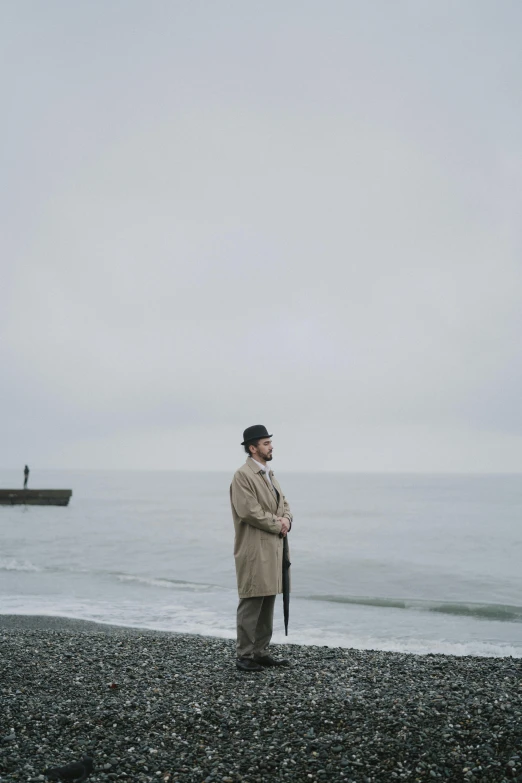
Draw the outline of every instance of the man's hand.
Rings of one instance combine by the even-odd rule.
[[[282,517],[277,519],[277,521],[281,523],[281,534],[284,536],[282,537],[286,536],[289,530],[290,526],[290,522],[286,517]]]

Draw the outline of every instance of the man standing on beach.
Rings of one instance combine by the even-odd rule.
[[[244,430],[242,443],[248,456],[245,464],[234,475],[230,489],[230,498],[235,531],[234,553],[239,599],[237,614],[236,667],[243,671],[262,671],[264,667],[288,665],[288,661],[274,659],[268,651],[273,629],[273,617],[276,594],[282,592],[283,539],[291,529],[292,517],[289,506],[273,473],[266,465],[272,460],[273,447],[271,437],[264,425],[254,425]]]
[[[28,466],[26,465],[25,464],[24,473],[24,491],[27,487],[27,485],[30,471]]]

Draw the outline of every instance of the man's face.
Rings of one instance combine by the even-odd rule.
[[[268,439],[263,439],[258,442],[257,447],[252,448],[252,456],[256,459],[260,458],[264,461],[267,462],[272,460],[272,454],[273,448],[271,439],[267,438]]]

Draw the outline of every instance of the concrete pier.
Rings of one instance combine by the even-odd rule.
[[[68,489],[23,489],[19,490],[13,489],[0,489],[0,505],[20,505],[24,504],[35,505],[50,505],[67,506],[72,495],[72,490]]]

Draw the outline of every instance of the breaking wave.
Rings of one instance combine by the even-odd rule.
[[[203,583],[199,583],[163,578],[158,578],[124,574],[117,574],[117,579],[122,582],[133,582],[154,587],[158,587],[181,591],[194,592],[208,592],[226,589],[215,585]]]
[[[33,572],[38,572],[42,570],[39,567],[27,560],[21,561],[20,561],[13,558],[9,559],[0,559],[0,571],[10,571]]]
[[[522,622],[522,607],[511,605],[464,602],[445,602],[414,599],[392,599],[378,597],[322,595],[305,596],[306,600],[321,601],[344,604],[363,605],[374,607],[432,612],[460,616],[464,616],[492,621]]]

